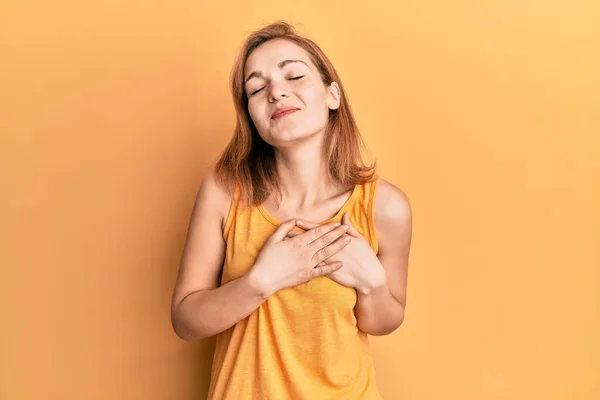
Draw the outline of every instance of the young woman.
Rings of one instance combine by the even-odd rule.
[[[243,46],[230,76],[238,120],[233,137],[216,166],[201,182],[193,212],[172,301],[172,323],[178,336],[189,341],[217,335],[208,399],[380,399],[367,337],[392,333],[403,322],[406,299],[407,269],[412,227],[410,205],[403,191],[378,176],[374,165],[365,165],[361,153],[362,140],[340,79],[330,61],[314,42],[297,34],[289,24],[277,21],[250,35]]]

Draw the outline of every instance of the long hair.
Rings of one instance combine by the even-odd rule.
[[[244,42],[241,48],[230,73],[230,87],[233,97],[237,120],[233,136],[215,165],[215,177],[231,195],[239,188],[242,201],[249,205],[262,204],[273,190],[281,194],[275,159],[274,148],[260,137],[248,111],[248,99],[244,89],[244,69],[247,58],[261,44],[274,39],[285,39],[299,46],[309,53],[310,57],[320,74],[323,83],[327,86],[336,81],[341,89],[339,108],[335,110],[329,110],[329,119],[326,129],[323,155],[328,162],[328,175],[331,180],[349,188],[373,180],[376,173],[376,160],[370,166],[364,162],[363,153],[367,148],[358,128],[340,78],[331,62],[318,45],[311,40],[296,33],[294,27],[285,21],[277,21],[251,33]]]

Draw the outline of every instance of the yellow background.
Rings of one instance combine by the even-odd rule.
[[[600,5],[592,0],[479,1],[235,1],[71,1],[35,2],[8,0],[0,5],[1,261],[0,399],[193,399],[206,397],[213,339],[189,344],[174,337],[169,320],[170,297],[198,182],[232,135],[234,116],[227,75],[245,34],[277,19],[285,18],[321,45],[341,74],[359,125],[381,167],[382,175],[405,191],[413,204],[414,236],[409,271],[408,302],[405,324],[391,336],[371,337],[379,383],[385,399],[524,399],[600,399]]]

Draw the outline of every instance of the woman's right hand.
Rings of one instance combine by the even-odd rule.
[[[289,220],[279,226],[275,232],[270,236],[259,253],[252,269],[248,272],[250,280],[262,293],[264,297],[268,297],[279,290],[306,282],[314,278],[332,273],[342,267],[342,262],[318,265],[345,247],[350,241],[342,238],[348,229],[348,225],[342,225],[338,222],[329,223],[306,231],[292,238],[288,238],[287,234],[296,226],[296,220]]]

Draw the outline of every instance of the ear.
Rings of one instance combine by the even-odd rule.
[[[332,82],[327,89],[327,104],[329,109],[334,110],[338,109],[340,105],[341,99],[341,91],[339,86],[336,82]]]

